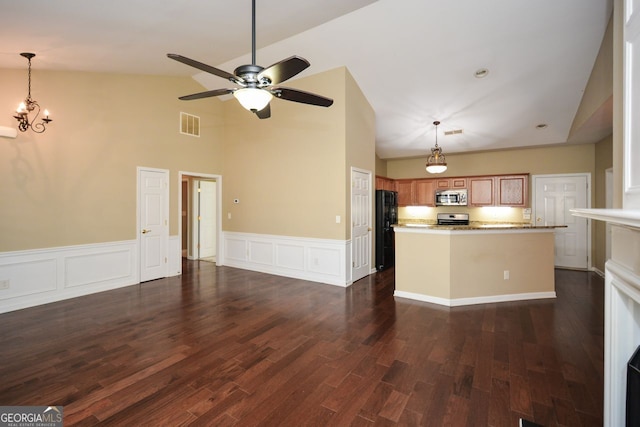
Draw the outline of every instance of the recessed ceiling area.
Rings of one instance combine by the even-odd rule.
[[[568,143],[572,125],[604,36],[612,9],[611,0],[518,1],[352,0],[312,0],[297,2],[278,0],[256,0],[257,63],[266,66],[295,54],[312,62],[300,77],[342,66],[347,67],[376,113],[376,153],[383,159],[426,156],[434,139],[433,120],[440,120],[440,132],[465,129],[453,138],[440,139],[444,153],[505,149]],[[223,87],[226,81],[214,76],[205,75],[168,59],[166,53],[178,53],[228,71],[251,62],[251,1],[191,0],[164,3],[152,0],[92,2],[84,0],[36,0],[3,4],[0,20],[0,68],[25,68],[19,52],[36,52],[35,69],[193,76],[208,89]],[[606,132],[609,109],[605,104],[585,125],[578,136],[569,141],[577,143],[595,142]],[[540,123],[548,125],[542,132],[535,127]],[[188,102],[221,102],[214,99]]]

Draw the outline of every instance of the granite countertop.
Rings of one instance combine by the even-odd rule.
[[[566,227],[566,225],[554,226],[536,226],[529,223],[497,223],[475,222],[471,221],[469,225],[438,225],[433,222],[422,222],[408,223],[394,224],[393,228],[421,229],[444,230],[511,230],[534,229],[550,229]]]

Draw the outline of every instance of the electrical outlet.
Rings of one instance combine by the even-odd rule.
[[[510,274],[509,270],[504,270],[503,274],[504,280],[509,280],[510,276]]]
[[[10,288],[10,280],[8,279],[3,279],[5,280],[0,280],[0,290],[5,290]]]

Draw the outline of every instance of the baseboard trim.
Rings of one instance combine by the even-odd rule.
[[[497,295],[477,297],[467,298],[448,299],[421,294],[402,291],[394,291],[394,297],[404,298],[414,300],[436,304],[449,307],[461,306],[481,304],[518,301],[527,300],[545,299],[556,298],[556,291],[550,292],[524,293],[515,294]]]

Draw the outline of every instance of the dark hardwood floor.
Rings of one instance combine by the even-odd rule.
[[[521,417],[545,426],[602,426],[603,406],[603,279],[593,273],[556,269],[557,299],[448,308],[393,297],[394,269],[371,275],[346,289],[193,261],[185,262],[181,276],[0,315],[0,405],[64,405],[65,425],[166,426],[191,425],[214,426],[393,426],[517,426]]]

